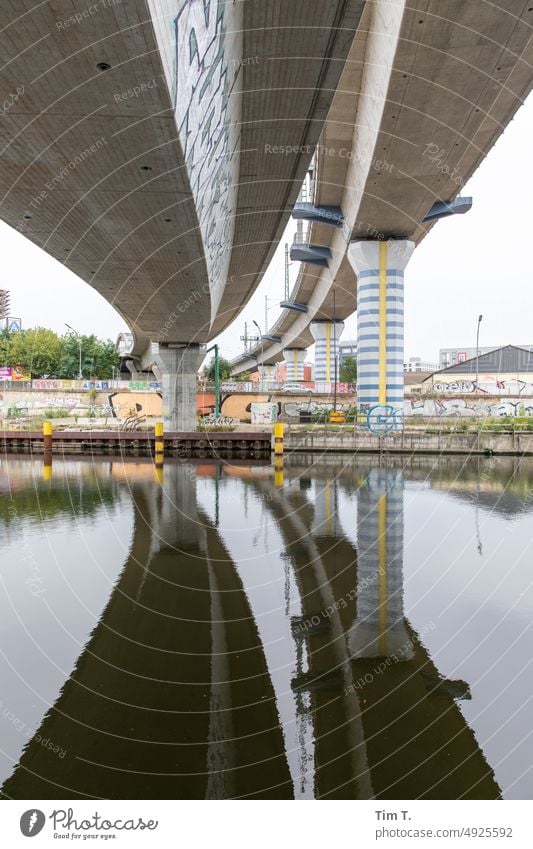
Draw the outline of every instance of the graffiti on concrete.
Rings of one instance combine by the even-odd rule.
[[[289,402],[282,405],[284,414],[290,418],[298,418],[301,412],[309,412],[312,414],[316,413],[327,412],[331,410],[333,405],[332,402],[324,402],[303,400],[300,402]],[[337,410],[343,412],[347,412],[352,405],[348,403],[337,403]]]
[[[240,101],[238,86],[240,66],[238,62],[228,63],[226,42],[229,38],[236,39],[240,29],[236,24],[240,9],[216,0],[182,0],[174,22],[176,51],[175,70],[175,103],[178,128],[205,249],[210,281],[214,287],[219,286],[218,292],[212,290],[213,300],[219,301],[228,275],[230,256],[228,248],[233,242],[237,196],[239,157],[238,153]],[[239,49],[233,44],[231,52],[234,59]]]
[[[405,404],[405,417],[439,417],[443,418],[454,417],[460,418],[473,417],[498,417],[509,416],[516,417],[533,415],[533,398],[529,399],[524,397],[499,399],[485,397],[473,399],[457,398],[427,398],[422,397],[415,399],[406,399]]]
[[[442,394],[453,394],[457,395],[468,394],[479,392],[489,395],[533,395],[533,383],[525,381],[519,378],[511,380],[497,377],[484,377],[478,382],[474,379],[464,379],[447,381],[443,380],[438,381],[433,384],[427,383],[426,391]]]
[[[377,405],[368,410],[366,417],[366,423],[369,429],[374,433],[380,434],[389,432],[396,429],[400,429],[403,425],[403,410],[396,409],[391,405]]]

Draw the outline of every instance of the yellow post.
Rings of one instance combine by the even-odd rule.
[[[52,422],[44,421],[42,427],[43,437],[44,455],[43,476],[44,480],[50,480],[52,476],[52,441],[53,427]]]
[[[274,481],[275,487],[283,487],[284,483],[284,465],[283,456],[276,456],[274,460]]]
[[[274,452],[276,456],[282,456],[284,453],[284,423],[276,423],[274,426]]]
[[[159,482],[163,482],[164,451],[164,426],[163,422],[155,422],[155,462],[156,476]]]
[[[43,434],[44,452],[52,452],[52,439],[53,427],[52,422],[44,421],[42,427]]]
[[[164,426],[163,422],[155,422],[155,455],[164,455]]]

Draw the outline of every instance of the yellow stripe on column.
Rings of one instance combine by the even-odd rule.
[[[379,405],[386,405],[387,401],[387,304],[386,300],[387,296],[387,242],[381,240],[379,248]]]
[[[387,500],[387,495],[380,496],[378,504],[378,560],[379,582],[379,656],[387,656],[387,620],[388,606],[387,583],[387,526],[386,522]]]
[[[331,326],[329,322],[326,325],[326,382],[330,382],[331,380],[330,360],[331,354]]]
[[[298,355],[296,349],[294,352],[294,380],[297,381],[298,379]]]

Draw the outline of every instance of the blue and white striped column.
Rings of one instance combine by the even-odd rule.
[[[358,345],[357,360],[357,406],[360,413],[370,414],[370,421],[387,420],[393,422],[395,428],[403,428],[404,402],[404,271],[415,247],[414,242],[406,240],[370,241],[353,241],[348,248],[348,259],[357,276]]]
[[[413,657],[413,646],[406,627],[404,611],[403,565],[404,525],[404,479],[401,470],[372,469],[360,485],[357,494],[357,617],[349,633],[348,644],[352,657],[367,658],[392,656],[399,660],[407,660]]]
[[[283,350],[286,366],[286,381],[287,383],[304,380],[304,367],[306,355],[306,349],[294,348]]]
[[[276,365],[265,364],[258,367],[260,377],[263,382],[267,382],[274,383],[276,375]]]
[[[339,343],[344,327],[344,322],[340,321],[335,322],[328,320],[311,322],[310,327],[311,332],[315,340],[315,361],[314,378],[315,382],[329,382],[333,383],[335,380],[335,357],[338,356],[339,348]]]

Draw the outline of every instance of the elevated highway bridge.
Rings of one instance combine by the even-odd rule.
[[[0,123],[0,217],[90,284],[118,310],[132,330],[131,369],[153,370],[162,382],[165,418],[171,430],[191,430],[195,423],[194,395],[196,375],[208,343],[234,321],[262,279],[296,203],[315,150],[314,207],[341,210],[334,227],[320,213],[300,250],[307,259],[290,300],[306,310],[286,309],[269,335],[278,340],[265,345],[264,360],[271,363],[317,339],[322,347],[325,374],[332,357],[331,322],[353,313],[357,302],[354,273],[375,271],[375,244],[380,240],[389,245],[381,255],[381,277],[370,275],[369,325],[377,315],[383,331],[387,329],[387,284],[396,299],[395,334],[382,332],[377,351],[360,352],[359,375],[367,373],[368,401],[397,401],[396,370],[403,344],[401,294],[407,256],[432,225],[423,218],[436,202],[451,201],[521,104],[531,88],[531,8],[521,0],[510,0],[501,8],[452,0],[446,4],[418,0],[416,8],[402,0],[248,0],[238,4],[209,0],[133,0],[93,4],[78,12],[69,0],[22,0],[5,10],[0,34],[5,100]],[[236,372],[250,367],[243,356],[234,363]],[[276,155],[274,147],[292,151],[290,155]]]

